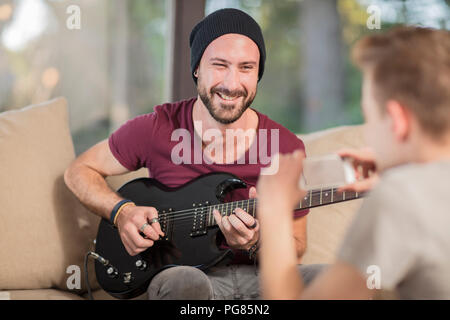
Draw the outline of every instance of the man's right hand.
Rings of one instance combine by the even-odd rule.
[[[130,255],[134,256],[153,246],[154,242],[160,239],[164,234],[158,221],[150,224],[151,219],[158,218],[158,211],[153,207],[131,206],[126,206],[121,211],[117,219],[117,225],[120,236],[125,248]],[[140,229],[145,223],[149,224],[142,231]],[[145,235],[145,238],[141,235],[141,231]]]
[[[355,173],[356,179],[357,181],[351,184],[342,187],[337,191],[348,191],[363,192],[370,191],[375,185],[379,179],[379,173],[376,165],[375,156],[372,150],[368,148],[361,149],[344,149],[339,151],[338,155],[342,158],[351,160]]]

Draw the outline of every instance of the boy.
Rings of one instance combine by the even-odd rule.
[[[337,256],[337,261],[314,280],[308,287],[304,289],[302,279],[295,268],[294,246],[291,235],[291,209],[305,193],[297,188],[301,167],[302,152],[298,152],[280,157],[278,173],[272,176],[262,175],[257,186],[259,197],[258,215],[261,225],[261,272],[263,297],[270,299],[369,299],[374,297],[375,291],[368,288],[366,277],[368,268],[376,267],[380,272],[381,289],[396,290],[401,299],[450,299],[450,216],[448,206],[450,183],[450,35],[449,31],[412,27],[400,27],[383,34],[377,34],[366,37],[357,44],[353,52],[355,63],[364,71],[362,107],[366,122],[366,141],[373,153],[343,152],[340,156],[349,156],[366,169],[373,169],[376,175],[353,186],[354,190],[360,191],[374,186],[349,230]],[[273,217],[276,211],[277,219]]]

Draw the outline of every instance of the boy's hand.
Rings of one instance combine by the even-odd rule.
[[[368,148],[364,148],[362,149],[344,149],[338,152],[339,156],[346,158],[351,159],[355,172],[355,176],[357,181],[351,184],[342,187],[337,190],[341,192],[348,191],[363,192],[371,190],[379,180],[379,175],[376,164],[375,160],[375,156],[372,150]]]

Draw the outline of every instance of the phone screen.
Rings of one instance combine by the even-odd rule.
[[[348,161],[344,160],[337,154],[330,154],[325,156],[315,157],[307,157],[303,162],[303,173],[300,180],[300,187],[305,190],[324,188],[338,187],[355,182],[355,174],[352,166]]]

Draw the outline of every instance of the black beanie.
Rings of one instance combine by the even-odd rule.
[[[258,80],[260,80],[264,72],[264,68],[266,56],[265,45],[261,29],[256,21],[250,16],[244,12],[237,9],[228,8],[216,11],[207,16],[194,27],[190,36],[191,60],[191,73],[196,84],[198,79],[193,75],[198,66],[205,50],[211,42],[223,35],[233,33],[240,34],[248,37],[256,43],[260,51],[259,74]]]

